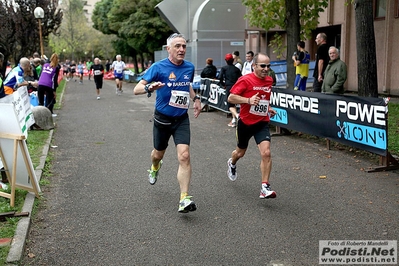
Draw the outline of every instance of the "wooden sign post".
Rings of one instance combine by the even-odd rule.
[[[13,207],[15,203],[15,189],[18,188],[33,192],[39,198],[40,187],[36,177],[26,143],[26,138],[21,129],[19,118],[15,110],[14,104],[0,103],[0,158],[11,187],[11,194],[3,192],[0,192],[0,196],[2,196],[10,199],[10,206]]]

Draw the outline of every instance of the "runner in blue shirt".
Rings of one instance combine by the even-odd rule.
[[[116,61],[113,62],[111,66],[111,70],[114,70],[114,74],[116,85],[116,94],[119,95],[123,92],[122,87],[123,75],[123,71],[127,69],[126,65],[125,64],[121,59],[121,55],[117,55],[116,57]]]
[[[147,71],[143,78],[134,88],[134,94],[147,94],[148,98],[156,90],[156,99],[154,115],[153,136],[154,148],[151,154],[152,164],[149,173],[149,182],[153,185],[157,180],[159,171],[162,165],[162,160],[164,156],[170,137],[173,136],[177,151],[177,155],[179,162],[177,177],[180,187],[180,199],[178,211],[184,213],[196,210],[196,205],[188,194],[191,175],[190,153],[189,149],[190,141],[190,125],[188,113],[191,99],[194,104],[194,117],[197,118],[200,113],[201,107],[201,102],[191,86],[193,79],[195,69],[193,64],[184,60],[186,52],[186,41],[183,35],[175,33],[170,36],[167,40],[167,44],[168,58],[162,60],[153,64]]]

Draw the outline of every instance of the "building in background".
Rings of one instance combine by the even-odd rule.
[[[272,29],[267,31],[249,26],[247,21],[244,17],[246,13],[246,7],[242,5],[241,0],[164,0],[157,5],[156,9],[174,31],[184,34],[188,40],[188,46],[186,59],[191,61],[196,67],[198,74],[202,69],[206,58],[212,57],[216,66],[220,68],[223,64],[223,56],[236,50],[245,56],[245,51],[263,52],[269,55],[272,61],[278,60],[269,44],[277,30],[286,38],[285,31],[280,29]],[[325,32],[328,37],[328,45],[334,45],[340,49],[340,57],[348,65],[348,80],[345,85],[345,89],[351,91],[357,91],[357,74],[356,35],[354,6],[342,1],[330,0],[328,6],[324,12],[320,14],[318,28],[314,31],[311,39],[306,42],[306,48],[311,55],[311,60],[314,60],[317,47],[314,39],[319,32]],[[376,42],[378,87],[378,92],[399,96],[399,76],[396,72],[399,61],[399,49],[393,49],[399,41],[399,35],[394,33],[399,32],[399,0],[373,0],[375,18],[374,23]],[[160,51],[155,54],[155,61],[166,57],[166,51]],[[285,54],[283,59],[288,58]]]
[[[91,19],[95,5],[98,2],[102,0],[85,0],[83,1],[82,1],[84,6],[84,10],[83,8],[86,17],[90,25],[92,25],[92,21]]]

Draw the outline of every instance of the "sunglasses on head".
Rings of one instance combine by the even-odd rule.
[[[270,68],[271,66],[271,64],[260,64],[256,63],[256,65],[258,65],[262,68],[267,68],[265,67]]]

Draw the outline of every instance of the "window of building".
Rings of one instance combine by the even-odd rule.
[[[376,0],[374,1],[375,5],[374,10],[375,18],[378,19],[384,19],[386,15],[386,4],[387,0]]]

